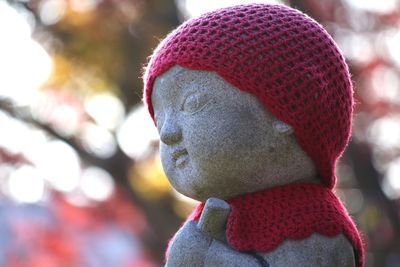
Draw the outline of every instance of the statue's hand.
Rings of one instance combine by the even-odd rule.
[[[198,223],[191,221],[188,222],[178,231],[172,244],[169,252],[166,267],[188,266],[193,267],[207,267],[216,266],[223,267],[227,266],[231,267],[242,266],[269,266],[267,265],[260,265],[260,260],[251,255],[238,252],[233,249],[226,244],[226,238],[225,234],[226,228],[226,224],[230,210],[228,203],[222,200],[215,198],[211,198],[207,200]]]
[[[185,266],[202,267],[204,264],[204,260],[211,243],[213,239],[207,235],[199,229],[198,229],[196,221],[187,221],[184,225],[176,234],[172,244],[169,251],[167,260],[166,267],[187,267]]]
[[[230,211],[230,207],[228,203],[223,200],[216,198],[210,198],[207,200],[198,223],[197,222],[197,227],[206,234],[214,239],[224,242],[226,242],[226,234],[225,236],[226,229],[226,225],[227,221]]]
[[[206,203],[200,218],[199,222],[189,221],[178,231],[172,244],[169,253],[166,265],[168,267],[189,266],[198,267],[203,266],[209,248],[214,238],[215,239],[223,241],[225,240],[225,231],[226,223],[229,213],[229,206],[225,201],[214,198],[209,198]]]
[[[238,266],[243,267],[261,266],[259,260],[250,255],[241,253],[234,250],[227,245],[225,233],[227,220],[230,210],[229,206],[225,201],[214,198],[209,198],[206,203],[198,223],[191,221],[187,222],[177,233],[169,251],[166,267],[209,267],[213,266],[226,267],[234,267]]]

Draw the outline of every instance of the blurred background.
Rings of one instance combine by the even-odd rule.
[[[186,19],[220,7],[247,2],[283,3],[300,9],[324,25],[342,49],[350,66],[355,87],[356,107],[353,134],[349,147],[338,165],[339,182],[336,190],[362,232],[366,247],[366,266],[394,267],[400,265],[400,0],[305,0],[301,1],[161,0],[0,0],[0,266],[13,267],[50,267],[161,266],[167,242],[196,203],[175,192],[169,185],[163,173],[158,154],[158,138],[156,130],[141,103],[142,85],[142,69],[153,49],[166,34]]]

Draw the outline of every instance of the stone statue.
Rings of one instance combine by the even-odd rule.
[[[172,239],[167,254],[166,266],[363,266],[363,244],[356,227],[339,200],[332,191],[336,181],[335,164],[349,141],[353,105],[351,80],[344,58],[332,39],[319,24],[299,11],[280,5],[252,4],[231,7],[211,12],[186,22],[166,37],[155,50],[146,69],[144,100],[160,134],[160,153],[164,170],[173,187],[184,195],[202,202]]]

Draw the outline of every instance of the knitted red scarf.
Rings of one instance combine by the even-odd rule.
[[[294,184],[276,187],[226,200],[232,208],[228,220],[226,233],[228,244],[233,248],[239,251],[248,251],[265,252],[272,251],[286,239],[297,240],[306,239],[315,232],[324,236],[332,237],[343,233],[352,244],[355,252],[357,267],[363,266],[364,258],[364,253],[361,239],[356,227],[343,205],[330,189],[324,186],[310,183]],[[205,203],[200,203],[187,220],[198,221]]]

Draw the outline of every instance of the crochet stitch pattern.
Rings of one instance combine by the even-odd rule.
[[[343,233],[352,244],[355,250],[356,266],[361,267],[364,262],[364,253],[362,243],[356,227],[338,198],[327,187],[315,184],[306,183],[302,184],[291,184],[267,189],[227,200],[231,208],[228,219],[226,233],[228,244],[236,250],[244,252],[250,251],[263,252],[268,252],[273,250],[281,244],[285,239],[296,240],[306,239],[315,233],[330,237]],[[188,219],[198,221],[205,203],[200,203]]]
[[[313,160],[324,183],[329,188],[333,188],[336,182],[335,171],[335,163],[347,145],[350,136],[353,105],[353,91],[348,67],[341,53],[328,33],[314,20],[297,10],[281,5],[253,4],[241,5],[217,10],[188,21],[168,35],[155,50],[146,69],[144,77],[145,85],[144,100],[152,117],[151,93],[155,78],[175,65],[197,70],[214,71],[232,85],[257,97],[269,112],[282,121],[293,127],[296,140],[301,147]]]

